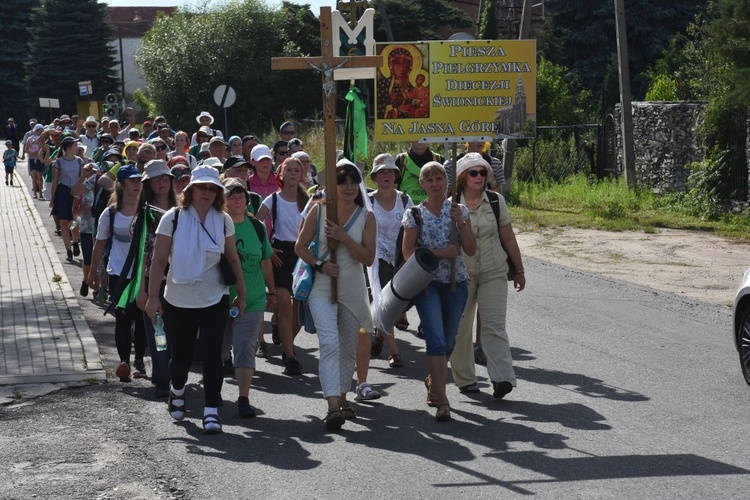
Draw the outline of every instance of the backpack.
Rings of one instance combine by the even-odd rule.
[[[395,256],[394,263],[394,269],[398,270],[405,261],[402,249],[403,238],[404,238],[405,227],[402,225],[397,235]],[[417,226],[418,231],[417,240],[417,245],[422,246],[421,230],[422,232],[422,221],[419,206],[411,206],[410,210]]]

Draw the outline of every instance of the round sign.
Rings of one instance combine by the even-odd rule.
[[[213,96],[215,102],[218,106],[223,108],[227,108],[231,106],[235,103],[236,99],[236,93],[233,88],[226,85],[221,85],[216,88]]]

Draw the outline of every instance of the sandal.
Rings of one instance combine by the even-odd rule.
[[[169,412],[171,417],[176,421],[180,421],[184,419],[185,415],[185,394],[179,396],[175,394],[170,390],[169,394],[168,407]]]
[[[327,430],[338,430],[342,427],[345,422],[345,418],[340,410],[329,410],[324,420]]]
[[[427,389],[427,405],[430,407],[438,407],[438,404],[437,400],[432,391],[432,384],[431,377],[429,374],[425,379],[425,385]]]
[[[395,325],[396,328],[402,331],[406,331],[407,330],[409,326],[409,321],[405,318],[401,318]]]
[[[370,354],[373,359],[378,357],[383,350],[384,342],[384,337],[378,338],[377,334],[372,341]]]
[[[347,405],[345,406],[340,406],[339,410],[344,419],[347,420],[355,419],[357,416],[356,412],[349,406]]]
[[[443,422],[451,420],[451,410],[450,406],[448,402],[440,403],[435,415],[436,421]]]
[[[204,433],[209,434],[217,434],[222,433],[222,425],[218,414],[208,414],[203,417],[203,427]]]
[[[399,368],[403,367],[403,363],[400,354],[396,353],[395,353],[388,358],[389,366],[392,368]]]

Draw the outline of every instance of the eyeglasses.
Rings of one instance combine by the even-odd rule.
[[[286,129],[288,130],[282,130],[281,133],[283,135],[295,135],[296,133],[296,131],[294,130],[290,130]]]
[[[154,148],[158,151],[163,151],[167,149],[166,146],[162,145],[160,146],[158,145]]]
[[[487,172],[484,168],[480,170],[470,170],[468,171],[468,175],[472,177],[476,177],[478,176],[485,177],[487,176]]]

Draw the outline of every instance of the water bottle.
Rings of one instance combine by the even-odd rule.
[[[80,222],[80,217],[74,219],[71,224],[70,227],[71,230],[73,230],[77,228],[79,226]]]
[[[229,315],[231,318],[235,318],[238,317],[239,313],[239,309],[237,306],[233,306],[229,311]]]
[[[164,324],[163,320],[157,312],[156,317],[156,321],[154,324],[154,334],[156,349],[158,351],[165,351],[167,348],[167,340],[164,328]]]

